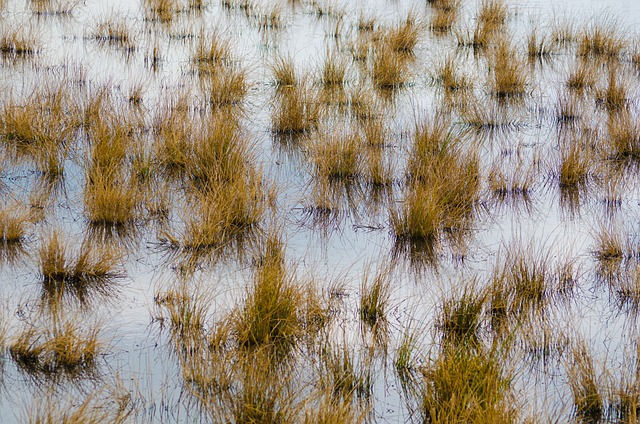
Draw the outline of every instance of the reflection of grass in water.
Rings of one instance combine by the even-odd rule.
[[[573,400],[576,416],[582,423],[593,423],[600,422],[604,412],[604,397],[595,368],[593,364],[593,359],[584,342],[577,344],[574,348],[572,353],[573,359],[567,366],[567,370],[569,381],[569,385],[573,395]]]

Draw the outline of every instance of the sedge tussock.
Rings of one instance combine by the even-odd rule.
[[[495,349],[487,351],[464,348],[453,348],[443,352],[424,367],[421,371],[424,377],[425,383],[420,406],[425,422],[438,423],[464,422],[469,423],[517,423],[518,411],[514,404],[514,400],[510,392],[510,384],[513,377],[504,365],[504,357]]]
[[[82,245],[78,251],[72,249],[68,241],[63,239],[64,236],[55,231],[44,239],[37,252],[42,283],[42,297],[55,309],[64,297],[76,299],[84,306],[96,295],[109,295],[113,290],[115,282],[124,276],[120,266],[120,255],[111,248]]]
[[[395,174],[393,165],[381,147],[370,147],[366,150],[367,166],[364,172],[365,181],[374,188],[381,188],[390,187],[393,183]]]
[[[492,63],[491,82],[493,94],[500,98],[507,97],[514,97],[524,95],[528,81],[528,75],[525,66],[518,58],[518,54],[506,39],[501,39],[497,44],[492,56]]]
[[[126,20],[122,16],[116,15],[103,18],[93,25],[93,29],[87,37],[101,44],[112,46],[122,49],[126,52],[132,52],[136,49],[134,36],[133,36]]]
[[[373,92],[365,88],[358,87],[353,92],[352,90],[349,101],[350,112],[352,116],[361,122],[365,123],[365,132],[369,129],[373,129],[380,122],[380,120],[374,119],[381,115],[381,105]],[[386,131],[381,131],[378,138],[384,135]]]
[[[249,349],[265,347],[274,348],[276,352],[287,353],[294,347],[302,335],[302,318],[300,309],[303,293],[286,266],[282,242],[276,235],[270,235],[268,239],[259,265],[255,272],[253,283],[249,288],[243,305],[237,310],[232,319],[232,325],[239,346]]]
[[[455,92],[460,90],[471,89],[473,85],[471,81],[467,76],[460,73],[458,65],[453,57],[448,57],[436,72],[436,78],[442,85],[447,92]]]
[[[607,122],[608,138],[608,142],[605,146],[608,158],[617,162],[626,163],[636,163],[640,158],[640,125],[637,119],[630,112],[622,111],[609,117]]]
[[[610,285],[609,289],[613,294],[616,306],[621,310],[631,314],[634,317],[640,313],[640,263],[634,262],[625,267],[624,271],[620,273],[617,278],[613,278],[609,280]]]
[[[604,272],[606,276],[617,270],[627,255],[625,251],[625,243],[619,229],[607,224],[601,226],[598,232],[594,235],[595,245],[592,251],[594,257],[598,262],[601,271],[612,271],[610,272]]]
[[[318,372],[321,386],[330,393],[334,399],[350,403],[357,399],[366,399],[371,395],[372,387],[372,381],[371,368],[366,358],[362,357],[362,355],[356,356],[355,352],[349,348],[346,342],[340,343],[333,343],[326,341],[322,347],[321,359]]]
[[[577,52],[578,56],[583,56],[601,58],[614,58],[620,55],[627,45],[627,42],[623,35],[618,32],[619,25],[616,22],[610,21],[605,18],[604,22],[594,24],[589,27],[582,30],[578,36],[577,45],[578,43]]]
[[[546,35],[540,33],[537,28],[533,28],[527,38],[527,54],[530,62],[537,61],[541,62],[550,57],[554,53],[551,41]]]
[[[569,89],[580,92],[586,89],[595,87],[596,82],[597,70],[588,60],[579,60],[578,63],[573,66],[569,73],[566,84]]]
[[[121,424],[125,423],[132,412],[129,403],[130,393],[114,393],[105,399],[98,399],[97,393],[91,393],[80,402],[76,399],[68,399],[62,402],[54,395],[54,400],[49,397],[35,401],[28,407],[27,418],[22,421],[31,424],[54,424],[58,423],[71,424],[100,424],[104,423]]]
[[[576,32],[574,22],[569,19],[554,19],[551,30],[551,34],[550,36],[551,40],[556,46],[561,47],[565,47],[573,43],[576,39]]]
[[[444,300],[438,317],[436,321],[436,327],[441,335],[443,344],[459,347],[466,346],[473,347],[478,345],[481,336],[480,332],[482,324],[485,299],[485,294],[477,289],[476,284],[470,284],[462,288],[460,293],[456,293],[451,297]]]
[[[549,255],[530,246],[515,245],[508,249],[506,255],[496,266],[488,290],[489,313],[492,330],[501,331],[507,323],[536,316],[543,316],[547,305],[556,291],[554,273],[551,267]]]
[[[19,245],[25,240],[27,233],[27,228],[30,222],[30,214],[26,209],[18,205],[9,205],[0,209],[0,242],[2,246],[2,250],[12,245]]]
[[[482,0],[477,16],[477,21],[484,25],[501,26],[506,22],[508,14],[508,5],[501,0]]]
[[[142,4],[145,15],[145,19],[152,22],[159,22],[165,24],[169,23],[174,19],[175,15],[179,8],[178,1],[176,0],[143,0]]]
[[[205,325],[211,296],[201,290],[190,290],[186,283],[178,283],[177,286],[157,294],[154,298],[155,303],[160,309],[160,314],[155,319],[160,321],[161,326],[168,326],[173,344],[180,351],[195,353],[202,345],[205,333]]]
[[[580,144],[581,139],[575,140],[571,139],[566,143],[561,146],[560,153],[560,162],[557,172],[559,182],[561,189],[582,188],[588,183],[592,176],[592,168],[594,160],[589,150]]]
[[[604,106],[607,111],[614,112],[625,109],[629,101],[629,85],[626,80],[622,79],[620,73],[613,67],[609,68],[608,82],[606,87],[601,87],[596,90],[596,98],[598,102]]]
[[[321,71],[321,79],[323,86],[327,89],[343,86],[346,82],[347,72],[347,62],[335,51],[327,51]]]
[[[26,328],[10,342],[9,351],[12,358],[21,369],[29,373],[53,375],[63,373],[70,375],[77,375],[91,370],[95,365],[95,360],[102,346],[98,339],[100,328],[94,325],[87,331],[81,328],[78,324],[68,320],[62,324],[56,324],[52,330],[43,329],[33,326]]]
[[[583,422],[598,422],[602,419],[604,412],[604,398],[600,384],[593,361],[592,355],[587,348],[584,342],[579,342],[573,349],[572,355],[573,359],[567,366],[568,381],[573,395],[574,412],[577,418]]]
[[[39,16],[45,16],[70,17],[81,2],[78,0],[29,0],[29,6],[33,14]]]
[[[364,278],[360,288],[361,293],[360,298],[359,313],[361,321],[369,328],[375,330],[385,330],[387,322],[387,315],[389,311],[391,294],[390,269],[383,267],[373,277],[371,280],[367,274]]]
[[[361,423],[366,422],[366,413],[357,411],[350,402],[346,402],[335,398],[329,394],[321,396],[320,401],[315,401],[305,408],[305,414],[302,422],[305,424],[340,424]]]
[[[321,178],[325,178],[329,180],[354,180],[362,174],[361,163],[358,159],[361,154],[362,140],[359,133],[352,131],[343,131],[337,130],[327,136],[320,136],[311,149],[311,160],[314,165],[316,174]]]
[[[201,75],[200,82],[200,88],[211,106],[215,109],[220,109],[232,106],[241,106],[250,88],[246,70],[238,66],[234,65],[214,68],[209,74]]]
[[[29,30],[24,27],[20,28],[14,29],[5,28],[0,36],[0,55],[4,60],[11,59],[21,59],[31,57],[38,52],[40,48],[37,42],[37,37]]]
[[[223,37],[216,30],[210,35],[201,32],[197,39],[197,42],[191,54],[191,62],[194,69],[198,75],[208,75],[221,69],[221,67],[231,65],[233,60],[231,42],[227,39]]]
[[[395,89],[401,87],[407,83],[409,76],[408,64],[406,58],[392,51],[385,51],[375,50],[371,71],[371,76],[374,86],[379,89],[384,90]]]
[[[94,168],[87,176],[87,182],[85,186],[83,198],[86,216],[91,225],[120,228],[133,223],[138,217],[138,211],[141,201],[141,197],[138,189],[129,178],[125,178],[108,169]]]
[[[318,94],[309,83],[302,82],[296,86],[282,91],[281,95],[276,97],[276,102],[272,116],[272,130],[276,135],[295,136],[307,133],[317,128],[321,115],[322,110]]]
[[[433,33],[438,34],[445,34],[450,32],[454,25],[454,24],[458,17],[458,11],[457,7],[447,8],[435,7],[431,16],[429,23],[429,28]]]
[[[515,167],[509,167],[514,170],[506,175],[499,165],[494,165],[490,170],[487,179],[488,187],[492,197],[497,200],[502,202],[509,201],[514,201],[518,199],[529,200],[535,181],[535,171],[533,166],[525,167],[522,163],[518,163]]]
[[[404,21],[388,29],[383,36],[384,42],[391,51],[399,53],[412,54],[419,41],[422,34],[422,26],[417,20],[417,18],[411,12],[405,19]]]
[[[277,88],[288,87],[292,87],[297,85],[298,81],[293,57],[289,56],[277,56],[269,67],[273,76],[273,80]]]

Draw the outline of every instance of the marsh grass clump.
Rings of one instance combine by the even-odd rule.
[[[501,98],[522,96],[524,94],[528,81],[528,75],[522,62],[519,60],[517,52],[512,48],[506,39],[502,39],[497,44],[493,52],[492,59],[491,81],[492,91],[495,96]]]
[[[444,0],[440,2],[442,6],[438,5],[434,6],[432,15],[429,21],[429,28],[433,33],[442,35],[451,32],[452,29],[458,17],[458,2],[456,1]]]
[[[598,73],[597,69],[587,60],[579,60],[577,64],[573,66],[569,73],[566,84],[569,89],[581,92],[586,89],[589,89],[595,87]]]
[[[608,158],[617,162],[634,164],[640,159],[640,125],[637,119],[631,113],[623,111],[610,116],[607,122],[608,138],[608,143],[604,146],[608,152]]]
[[[413,54],[414,50],[417,45],[422,34],[422,27],[413,14],[409,14],[404,21],[399,24],[388,29],[383,36],[384,42],[392,52],[408,54]]]
[[[403,86],[407,83],[409,76],[409,72],[407,59],[397,53],[380,50],[374,52],[371,72],[371,76],[374,86],[381,90],[390,90],[397,89]]]
[[[200,289],[190,290],[185,283],[179,282],[176,286],[156,295],[154,299],[155,304],[161,309],[160,320],[162,326],[168,326],[173,344],[177,347],[179,352],[187,352],[194,355],[203,345],[206,319],[208,314],[209,294]]]
[[[508,12],[508,5],[501,0],[482,0],[477,16],[477,20],[483,25],[489,25],[493,27],[500,26],[506,23]]]
[[[87,182],[85,186],[83,198],[86,216],[91,225],[117,228],[122,228],[134,223],[138,218],[138,212],[140,208],[141,198],[138,188],[130,179],[111,171],[96,168],[87,175]]]
[[[333,399],[340,400],[346,402],[352,402],[356,399],[367,399],[371,394],[372,384],[371,368],[367,363],[367,359],[362,357],[362,355],[356,356],[353,351],[349,349],[346,342],[338,344],[329,342],[325,342],[325,344],[322,348],[319,375],[321,387],[324,387],[331,395]]]
[[[322,178],[335,181],[338,180],[353,180],[359,177],[362,173],[362,163],[357,159],[360,157],[362,149],[362,139],[358,133],[351,131],[339,131],[334,132],[326,137],[320,137],[313,147],[311,152],[316,174]]]
[[[628,44],[624,37],[618,31],[619,25],[615,22],[604,19],[606,20],[600,23],[596,23],[587,28],[583,29],[578,36],[577,45],[577,52],[578,56],[582,56],[600,58],[614,58],[619,56]]]
[[[249,90],[250,86],[245,69],[235,65],[231,66],[218,67],[208,74],[201,77],[201,89],[209,103],[215,109],[226,108],[232,106],[238,106],[242,105]]]
[[[545,35],[541,35],[538,29],[534,28],[529,34],[527,38],[527,54],[530,62],[537,61],[541,62],[551,57],[553,53],[553,47],[549,38]]]
[[[390,306],[391,286],[388,269],[382,269],[373,277],[373,281],[369,282],[366,276],[361,285],[361,291],[359,311],[360,318],[362,322],[372,329],[377,328],[384,328],[387,322],[387,314]]]
[[[335,51],[329,51],[326,55],[321,72],[321,81],[325,89],[330,89],[343,86],[346,82],[347,72],[347,62]]]
[[[178,1],[174,0],[143,0],[142,4],[146,20],[153,22],[159,22],[165,24],[169,23],[174,20],[175,15],[179,8]]]
[[[296,73],[294,60],[290,55],[289,57],[283,56],[277,56],[274,60],[270,67],[275,85],[279,89],[297,86],[298,80]]]
[[[126,421],[133,411],[129,401],[130,393],[110,393],[106,399],[99,399],[98,394],[94,393],[84,397],[81,401],[68,399],[61,403],[54,395],[54,399],[49,398],[37,400],[30,405],[24,422],[31,424],[53,424],[57,423],[74,424],[80,423],[87,424],[94,424],[109,423],[120,424]]]
[[[604,224],[595,235],[595,246],[592,251],[595,259],[598,261],[603,270],[616,271],[626,257],[625,247],[625,243],[618,229]]]
[[[37,37],[32,33],[23,28],[17,29],[5,29],[0,37],[0,54],[3,59],[12,59],[29,58],[39,51],[39,46],[37,42]]]
[[[113,16],[104,18],[99,21],[89,35],[90,38],[100,43],[120,48],[128,52],[133,52],[135,49],[135,40],[125,19],[122,17],[115,15]]]
[[[478,290],[475,285],[471,284],[463,288],[461,293],[449,298],[444,301],[438,318],[436,323],[436,327],[440,333],[444,344],[455,346],[465,346],[474,347],[479,343],[481,335],[480,333],[482,325],[485,299],[485,294]]]
[[[297,136],[308,133],[317,128],[322,112],[321,103],[317,92],[307,83],[303,82],[292,88],[282,91],[282,95],[277,97],[272,116],[272,131],[279,136]]]
[[[37,16],[71,17],[74,11],[80,3],[78,0],[29,0],[29,6],[33,14]]]
[[[437,358],[432,360],[421,370],[425,382],[421,400],[420,411],[423,415],[425,422],[438,423],[456,422],[479,423],[483,422],[502,423],[511,423],[517,421],[518,410],[510,393],[510,387],[513,376],[505,368],[503,355],[495,348],[488,351],[477,349],[459,348],[445,349]]]
[[[27,228],[30,222],[30,216],[27,210],[17,205],[10,206],[0,209],[0,242],[3,249],[16,245],[22,244],[25,240],[27,233]]]
[[[91,246],[84,244],[76,251],[72,249],[68,241],[63,240],[61,235],[55,231],[43,240],[37,254],[43,288],[42,297],[54,310],[64,297],[70,297],[79,301],[81,305],[86,305],[91,299],[97,295],[107,296],[113,292],[115,282],[123,276],[123,271],[119,268],[120,257],[112,248]]]
[[[535,184],[535,172],[533,166],[526,167],[522,163],[518,163],[515,167],[510,167],[514,170],[509,174],[505,174],[498,165],[494,165],[490,170],[487,179],[488,187],[493,198],[501,202],[510,201],[514,201],[520,199],[526,201],[530,200],[531,193]]]
[[[571,189],[576,188],[581,189],[585,187],[592,178],[592,168],[594,160],[589,149],[578,143],[582,140],[571,140],[562,146],[560,152],[560,162],[557,173],[559,182],[561,189]]]
[[[93,326],[89,331],[83,330],[75,323],[68,321],[48,331],[30,327],[21,332],[10,344],[9,349],[12,358],[21,369],[29,373],[58,374],[63,372],[69,375],[76,375],[91,371],[95,366],[95,359],[99,352],[101,345],[98,338],[100,328]]]
[[[625,109],[629,101],[629,89],[628,84],[625,80],[621,80],[621,76],[617,70],[611,67],[609,71],[607,86],[596,89],[596,98],[598,102],[603,105],[605,109],[611,112],[615,112]]]
[[[457,65],[453,57],[448,57],[442,66],[440,66],[436,73],[437,80],[442,83],[442,85],[447,92],[456,92],[461,90],[470,89],[473,85],[471,81],[467,76],[460,73]]]
[[[592,423],[599,422],[602,418],[605,410],[602,390],[599,384],[598,377],[593,362],[593,358],[584,343],[580,343],[578,346],[574,347],[572,355],[573,359],[567,370],[569,381],[569,385],[573,395],[573,401],[575,414],[581,422]]]
[[[266,243],[265,250],[255,273],[253,282],[249,289],[243,305],[237,310],[232,319],[234,331],[239,346],[249,349],[265,347],[272,347],[277,351],[285,353],[295,346],[302,335],[301,307],[302,292],[286,267],[282,242],[274,236],[270,236]]]
[[[196,73],[201,76],[205,75],[209,75],[218,71],[223,67],[233,64],[233,58],[231,42],[227,39],[222,37],[216,30],[211,35],[207,35],[202,31],[197,38],[197,42],[191,54],[191,63]]]
[[[557,289],[553,285],[555,280],[550,265],[549,255],[528,247],[518,246],[511,249],[496,267],[488,287],[488,309],[492,330],[499,332],[505,329],[505,325],[536,316],[544,316],[546,307]]]

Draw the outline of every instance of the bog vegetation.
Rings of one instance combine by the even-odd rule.
[[[639,119],[640,37],[611,15],[536,10],[526,2],[506,0],[349,1],[311,0],[149,0],[99,3],[68,0],[4,0],[0,10],[0,421],[43,423],[207,422],[222,423],[327,423],[404,422],[443,423],[596,422],[635,423],[640,409],[640,363],[637,320],[640,312],[640,128]]]

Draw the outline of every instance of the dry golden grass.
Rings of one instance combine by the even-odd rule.
[[[98,167],[91,170],[87,175],[83,198],[85,212],[90,225],[118,228],[133,224],[139,218],[138,213],[140,207],[141,195],[137,188],[129,178],[111,169]]]
[[[577,55],[583,56],[611,58],[618,57],[627,46],[627,41],[623,35],[619,32],[619,24],[613,21],[609,21],[605,18],[604,22],[600,23],[596,23],[587,28],[583,29],[578,36],[578,40]]]
[[[386,268],[381,268],[373,277],[371,282],[367,274],[360,287],[360,296],[359,313],[361,321],[371,329],[385,329],[388,321],[387,315],[389,311],[390,305],[391,292],[390,269]]]
[[[570,386],[573,396],[574,409],[576,417],[583,422],[597,422],[601,420],[603,416],[605,407],[601,390],[591,354],[583,342],[574,347],[572,354],[573,359],[567,366],[567,372]]]
[[[293,57],[277,56],[270,66],[271,73],[272,72],[275,85],[280,88],[283,87],[292,87],[297,85],[298,81],[296,74],[295,65]]]
[[[482,0],[477,16],[477,19],[480,24],[494,27],[503,25],[506,22],[508,14],[508,6],[503,0]]]
[[[444,7],[435,7],[430,19],[429,24],[429,29],[433,32],[437,34],[444,34],[449,33],[452,29],[458,17],[458,11],[457,6],[452,8]],[[441,2],[444,3],[445,1]]]
[[[425,388],[422,394],[420,409],[426,423],[510,423],[517,422],[518,411],[510,391],[511,374],[505,369],[504,360],[496,349],[488,352],[463,348],[457,349],[453,348],[443,352],[421,370],[425,380]]]
[[[589,150],[575,142],[569,142],[561,148],[561,156],[558,172],[559,183],[562,188],[573,188],[583,187],[588,183],[592,176],[593,157]]]
[[[43,288],[42,295],[52,308],[56,309],[63,297],[70,297],[77,300],[84,305],[97,295],[107,295],[112,292],[116,281],[124,275],[119,267],[120,261],[120,255],[111,248],[82,245],[78,250],[72,250],[70,242],[57,232],[53,233],[43,240],[37,252],[38,259]]]
[[[38,38],[26,27],[15,29],[11,29],[5,28],[0,37],[0,54],[3,59],[10,59],[27,58],[33,56],[40,48],[38,44]]]
[[[94,367],[96,358],[101,347],[98,339],[99,328],[95,325],[88,331],[82,329],[75,323],[68,321],[56,326],[51,330],[45,330],[34,327],[28,327],[10,342],[9,350],[12,358],[22,370],[32,373],[56,374],[62,372],[73,375],[89,371]]]
[[[530,62],[537,60],[542,61],[550,57],[554,53],[552,43],[548,37],[544,34],[540,34],[538,28],[534,28],[529,34],[527,38],[527,53]]]
[[[455,61],[454,57],[448,57],[436,72],[436,77],[439,82],[441,82],[445,90],[452,92],[460,90],[470,89],[473,85],[471,79],[465,75],[461,74],[458,66]]]
[[[409,72],[407,60],[405,57],[391,51],[377,49],[374,53],[371,72],[371,76],[374,86],[380,89],[392,89],[401,87],[407,83],[409,76]]]
[[[362,139],[358,133],[350,130],[335,130],[327,135],[319,135],[317,139],[310,150],[311,157],[311,161],[314,165],[316,175],[320,178],[325,178],[331,180],[354,180],[362,174],[362,163],[359,159],[362,151]]]
[[[328,89],[336,87],[340,87],[345,84],[347,75],[347,62],[337,51],[328,51],[325,57],[321,72],[321,80],[324,87]]]
[[[417,21],[417,17],[410,13],[405,19],[404,21],[390,28],[384,33],[383,38],[384,42],[390,50],[399,53],[412,54],[419,41],[422,34],[422,25]]]
[[[122,49],[126,52],[133,52],[136,48],[135,41],[127,22],[123,17],[116,15],[103,18],[94,25],[94,29],[89,33],[88,37],[95,40],[99,43],[117,47]]]
[[[22,422],[27,422],[30,424],[55,424],[59,423],[70,424],[101,424],[105,423],[116,424],[122,424],[126,422],[131,412],[128,398],[130,394],[126,394],[103,400],[97,400],[96,393],[89,395],[80,402],[76,399],[70,399],[62,402],[55,396],[52,398],[40,399],[30,405],[27,414],[27,418]]]
[[[250,88],[250,83],[248,80],[246,70],[237,66],[225,66],[216,68],[206,75],[202,75],[200,88],[211,106],[216,109],[225,108],[231,106],[241,106]]]
[[[525,66],[519,58],[517,53],[507,40],[503,38],[497,44],[492,56],[492,65],[491,80],[492,92],[498,97],[509,97],[520,96],[524,94],[528,83],[528,74]]]
[[[18,205],[8,205],[0,210],[0,243],[3,250],[11,245],[21,244],[24,241],[27,234],[27,228],[30,222],[30,216],[29,211],[25,208]]]
[[[607,128],[609,137],[605,145],[608,158],[616,161],[625,162],[637,162],[640,157],[640,125],[630,112],[622,111],[621,112],[611,115],[607,123]]]
[[[500,201],[510,201],[519,199],[528,200],[534,185],[536,176],[534,167],[519,163],[514,166],[506,167],[511,170],[507,173],[504,172],[504,167],[495,163],[489,171],[487,179],[488,188],[493,198]]]
[[[296,86],[282,91],[282,95],[277,97],[272,116],[272,131],[277,135],[298,135],[307,133],[317,128],[321,115],[322,110],[318,94],[309,83],[302,82]]]
[[[382,148],[372,146],[367,149],[366,152],[367,165],[364,171],[365,182],[369,184],[375,188],[382,188],[389,187],[393,184],[395,172],[394,166]]]
[[[630,98],[629,93],[629,85],[627,81],[621,77],[620,72],[613,66],[609,68],[608,82],[606,87],[601,87],[596,89],[596,95],[597,101],[603,105],[608,111],[618,111],[625,108],[628,104]]]
[[[173,20],[180,7],[177,0],[143,0],[142,4],[146,20],[154,22],[159,22],[164,24],[169,23]]]
[[[579,60],[570,72],[566,85],[571,89],[579,91],[586,89],[595,87],[597,74],[597,70],[588,60]]]
[[[231,64],[233,59],[231,42],[227,39],[222,37],[219,33],[214,31],[213,34],[209,35],[202,32],[198,35],[197,41],[191,54],[191,62],[196,72],[200,75],[207,75],[215,72],[219,70],[221,66],[226,66]]]
[[[483,317],[485,298],[486,294],[479,290],[475,284],[470,284],[461,289],[460,293],[455,294],[451,297],[444,300],[436,322],[436,327],[441,335],[443,344],[459,347],[476,347],[480,341],[483,322]]]
[[[64,17],[71,16],[80,3],[80,0],[29,0],[29,6],[33,14],[40,16],[51,16]]]

